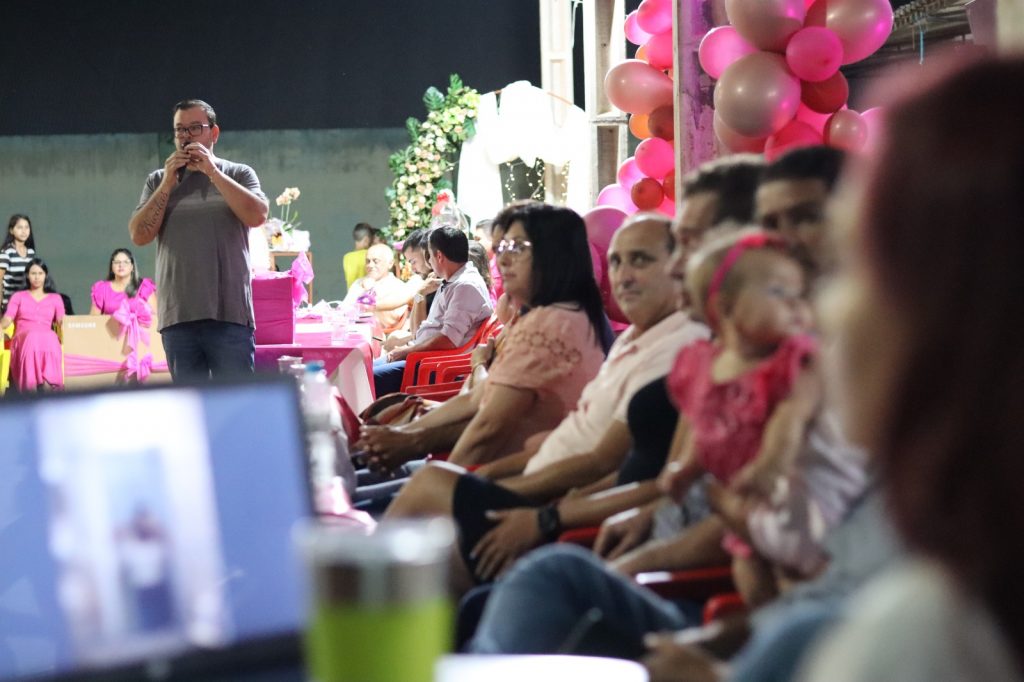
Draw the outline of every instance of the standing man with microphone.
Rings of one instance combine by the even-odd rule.
[[[264,224],[270,206],[252,167],[218,158],[212,152],[221,132],[213,108],[203,100],[191,99],[176,103],[173,115],[175,150],[167,159],[164,167],[149,174],[139,202],[129,222],[130,237],[137,246],[157,240],[156,274],[157,278],[159,325],[170,371],[174,380],[201,380],[254,371],[254,325],[248,244],[248,228]]]

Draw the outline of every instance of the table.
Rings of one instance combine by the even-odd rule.
[[[288,257],[295,258],[302,252],[296,251],[282,251],[271,249],[270,254],[274,272],[279,270],[277,263],[277,257]],[[306,285],[308,294],[308,300],[311,305],[314,302],[313,293],[313,284],[312,280]],[[311,249],[305,252],[311,268],[313,265],[313,255]]]
[[[304,362],[315,360],[323,361],[326,374],[339,391],[354,413],[358,414],[374,400],[373,369],[372,326],[357,324],[349,328],[346,336],[328,345],[313,345],[300,343],[288,344],[257,345],[255,351],[255,363],[257,370],[277,371],[277,359],[283,356],[300,356]]]
[[[477,682],[482,679],[491,682],[567,682],[574,680],[585,680],[589,682],[646,682],[650,679],[646,671],[638,662],[597,657],[547,655],[449,655],[439,660],[435,667],[434,682]]]

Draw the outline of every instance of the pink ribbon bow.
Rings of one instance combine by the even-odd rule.
[[[305,252],[300,252],[291,264],[290,271],[293,277],[293,303],[296,307],[307,298],[307,292],[306,285],[314,279],[314,273],[313,268],[307,257]]]
[[[127,356],[124,364],[125,370],[125,379],[130,378],[135,375],[140,383],[145,382],[153,371],[153,359],[152,355],[148,353],[140,358],[137,352],[132,352]]]
[[[152,314],[149,305],[144,301],[134,298],[126,298],[112,317],[120,324],[121,328],[118,339],[127,337],[127,344],[131,352],[137,351],[140,340],[148,346],[150,342],[150,336],[146,329],[152,325]]]

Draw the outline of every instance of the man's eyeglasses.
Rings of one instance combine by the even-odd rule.
[[[507,253],[513,257],[518,257],[533,247],[531,241],[507,240],[501,240],[495,248],[495,254],[500,255]]]
[[[176,126],[173,131],[176,137],[181,137],[188,133],[192,138],[201,134],[205,128],[211,128],[210,124],[195,123],[188,126]]]

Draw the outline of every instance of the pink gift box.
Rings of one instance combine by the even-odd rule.
[[[321,322],[309,323],[304,320],[297,323],[295,330],[295,343],[302,345],[313,346],[326,346],[331,345],[332,339],[332,328],[327,324]]]
[[[255,343],[259,345],[278,344],[293,344],[296,319],[292,291],[294,278],[291,274],[281,273],[262,273],[256,275],[252,281],[253,300],[255,323]]]

